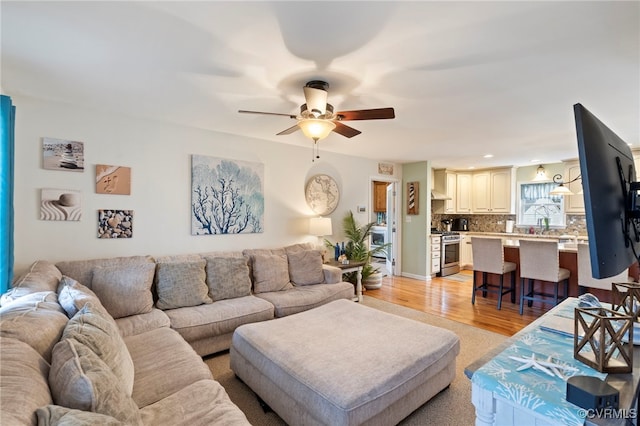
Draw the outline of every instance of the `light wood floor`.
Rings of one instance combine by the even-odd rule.
[[[525,307],[524,314],[519,316],[519,303],[511,304],[509,295],[504,296],[501,310],[497,310],[495,298],[482,298],[481,293],[477,293],[475,305],[471,304],[472,284],[472,271],[461,271],[470,278],[467,282],[463,282],[445,277],[437,277],[429,281],[418,280],[396,276],[383,278],[383,283],[380,289],[365,291],[365,295],[410,308],[437,315],[459,322],[485,329],[490,331],[509,336],[513,335],[544,313],[546,309]]]

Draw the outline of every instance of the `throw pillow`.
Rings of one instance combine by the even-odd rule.
[[[63,339],[72,338],[88,347],[93,352],[108,366],[122,385],[122,388],[128,396],[132,396],[134,381],[134,365],[130,354],[115,322],[104,310],[96,308],[92,302],[88,302],[67,324],[63,334]]]
[[[294,285],[306,285],[324,283],[324,277],[322,255],[319,250],[305,250],[303,251],[290,252],[288,255],[289,275]]]
[[[55,291],[61,276],[60,272],[53,263],[40,260],[33,263],[25,274],[15,280],[8,291],[0,297],[0,305],[4,306],[5,304],[31,293],[46,291]]]
[[[180,262],[158,263],[156,270],[156,288],[158,296],[156,307],[163,310],[200,305],[205,304],[212,303],[211,299],[208,295],[208,289],[205,279],[205,267],[206,261],[202,259],[198,261],[188,262]]]
[[[251,283],[248,264],[246,257],[206,257],[206,280],[209,291],[209,295],[214,301],[247,296],[251,294]]]
[[[125,424],[110,416],[102,414],[79,410],[69,408],[55,405],[46,405],[48,406],[38,408],[36,411],[38,422],[38,426],[53,426],[57,425],[74,426],[93,426],[97,425],[104,426],[121,426]]]
[[[68,317],[70,318],[77,314],[78,311],[83,308],[87,302],[92,302],[97,305],[101,305],[99,300],[95,293],[85,286],[73,279],[65,275],[63,275],[58,288],[58,300],[63,309],[66,311]]]
[[[136,425],[141,424],[141,418],[136,402],[122,390],[119,381],[104,362],[86,346],[73,339],[64,339],[55,346],[53,353],[51,368],[49,374],[49,383],[55,404],[75,409],[94,412],[111,416],[128,425]]]
[[[105,308],[113,318],[118,318],[151,312],[153,305],[153,297],[151,291],[156,263],[145,263],[123,267],[119,266],[111,267],[97,267],[93,269],[93,277],[91,287],[102,303]]]
[[[264,254],[255,254],[253,258],[254,292],[259,293],[285,290],[292,288],[289,278],[288,263],[286,254],[276,254],[272,255]]]
[[[0,336],[18,339],[35,349],[46,361],[50,362],[52,349],[60,338],[67,323],[68,319],[58,303],[55,292],[46,291],[27,295],[0,308]]]

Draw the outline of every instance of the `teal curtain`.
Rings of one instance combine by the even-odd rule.
[[[13,203],[14,159],[14,135],[15,113],[16,109],[13,105],[10,97],[4,95],[0,95],[0,236],[1,242],[0,253],[1,257],[0,272],[0,293],[6,292],[12,282],[14,257],[13,252],[13,239],[14,217]]]

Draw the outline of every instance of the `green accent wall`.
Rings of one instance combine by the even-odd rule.
[[[402,274],[414,278],[423,278],[427,276],[427,232],[430,228],[432,175],[430,162],[418,162],[403,164],[402,199],[402,212],[401,216],[402,224]],[[419,209],[417,215],[407,215],[407,182],[419,182],[419,190],[418,194]]]

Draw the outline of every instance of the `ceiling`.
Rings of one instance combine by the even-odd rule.
[[[276,137],[277,133],[296,123],[286,117],[237,114],[242,109],[296,114],[304,101],[301,87],[310,79],[329,81],[329,102],[339,110],[395,106],[396,119],[348,122],[363,133],[349,140],[335,133],[320,142],[322,150],[399,163],[431,160],[433,165],[456,168],[529,165],[534,158],[546,164],[577,156],[572,104],[581,102],[627,142],[640,145],[640,2],[267,2],[14,2],[0,1],[2,25],[1,82],[4,93],[38,98],[300,146],[312,146],[301,132]]]

